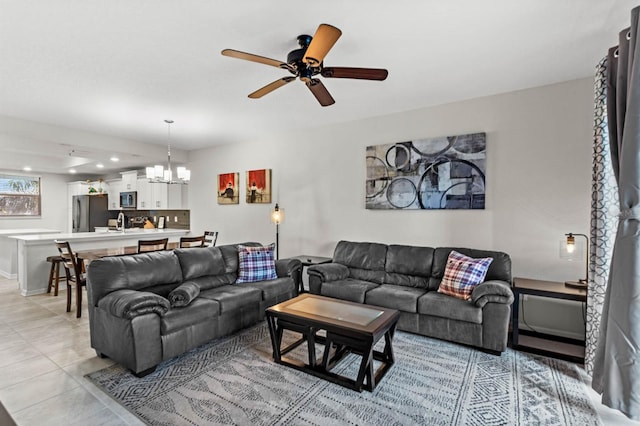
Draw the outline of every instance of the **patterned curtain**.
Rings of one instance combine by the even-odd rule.
[[[617,184],[613,171],[610,152],[606,101],[607,103],[606,76],[607,59],[605,56],[596,67],[594,110],[594,130],[590,240],[589,280],[588,299],[586,314],[586,344],[585,369],[590,376],[593,370],[593,364],[599,336],[602,311],[609,275],[611,260],[617,227],[618,203]]]

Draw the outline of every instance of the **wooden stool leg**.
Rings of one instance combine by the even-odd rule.
[[[81,317],[82,299],[82,287],[83,286],[78,283],[76,283],[76,309],[77,307],[76,317],[79,318]]]
[[[50,293],[53,283],[54,271],[55,265],[56,267],[56,262],[54,261],[52,261],[49,275],[48,285],[47,289],[47,293]]]
[[[67,303],[66,312],[70,312],[71,308],[71,297],[72,287],[67,279]]]
[[[55,279],[54,296],[58,296],[59,287],[60,275],[60,262],[55,262],[56,266],[55,277]]]

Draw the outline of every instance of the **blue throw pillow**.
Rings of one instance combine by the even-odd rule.
[[[238,245],[239,266],[236,283],[247,283],[268,280],[272,280],[277,278],[274,257],[274,252],[275,244],[271,244],[263,247],[251,247],[242,245]]]

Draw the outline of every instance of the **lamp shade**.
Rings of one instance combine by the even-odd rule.
[[[284,218],[284,209],[279,207],[280,206],[276,203],[274,209],[271,213],[271,222],[277,224],[279,224],[283,222]]]

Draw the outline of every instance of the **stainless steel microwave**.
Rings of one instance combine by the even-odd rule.
[[[135,209],[137,206],[137,191],[131,191],[129,192],[120,192],[120,208],[125,209]]]

